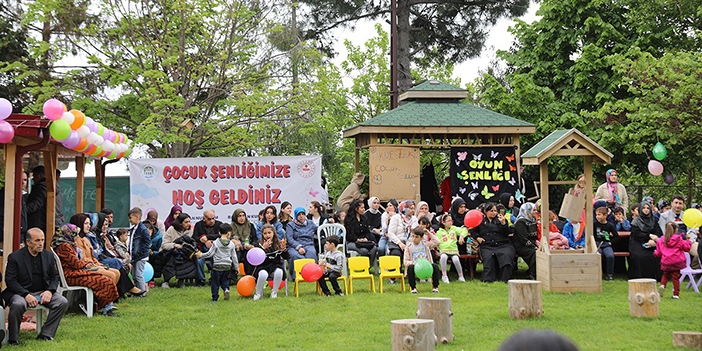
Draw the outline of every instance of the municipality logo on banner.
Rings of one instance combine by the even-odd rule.
[[[155,179],[157,170],[155,166],[151,164],[145,164],[141,169],[140,173],[142,178],[145,180],[149,181]]]

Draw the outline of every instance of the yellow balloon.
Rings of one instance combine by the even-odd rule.
[[[702,226],[702,213],[697,209],[691,208],[684,211],[683,216],[683,221],[688,228],[696,228]]]

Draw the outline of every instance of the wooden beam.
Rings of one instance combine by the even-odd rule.
[[[58,158],[56,144],[48,144],[49,151],[44,151],[43,155],[45,170],[46,185],[47,189],[46,216],[46,221],[45,246],[48,250],[50,246],[56,226],[56,170]]]
[[[504,134],[531,134],[535,133],[535,126],[491,126],[469,127],[441,126],[413,126],[409,127],[403,126],[356,126],[343,132],[343,138],[353,137],[359,135],[374,133],[396,133],[400,134],[419,133],[445,133],[451,135],[458,135],[467,133],[481,135]]]
[[[593,226],[593,202],[591,194],[593,194],[592,165],[592,156],[585,156],[584,159],[585,191],[586,196],[585,215],[585,226],[586,244],[585,251],[588,253],[594,253],[598,250],[594,247]]]
[[[548,183],[549,185],[548,176],[548,164],[546,159],[540,164],[541,198],[541,228],[540,228],[542,235],[541,244],[541,250],[544,252],[550,252],[549,247],[549,220],[548,222],[549,214],[549,194]]]
[[[82,155],[75,158],[77,176],[76,174],[76,213],[83,213],[84,184],[84,179],[85,161],[86,163],[85,157]]]
[[[96,199],[95,208],[96,208],[95,212],[99,212],[102,208],[102,197],[104,193],[103,188],[103,179],[104,175],[102,169],[102,164],[100,158],[94,160],[95,170],[95,180],[96,192],[95,201]]]
[[[361,148],[357,147],[355,149],[355,160],[354,162],[355,172],[359,172],[360,168],[359,160],[360,158],[360,149]]]
[[[512,139],[513,143],[515,146],[515,162],[517,169],[517,174],[518,188],[521,184],[521,157],[520,138],[520,134],[515,134]],[[522,194],[525,195],[527,194]]]
[[[15,185],[17,175],[15,173],[17,145],[13,143],[4,144],[4,154],[5,179],[4,196],[4,225],[3,223],[4,238],[2,248],[4,253],[3,260],[0,265],[4,277],[5,275],[5,263],[9,254],[13,252],[14,228],[14,217]],[[3,278],[2,285],[3,289],[6,287],[5,283]]]
[[[594,154],[590,151],[586,149],[574,148],[571,148],[567,149],[561,149],[554,152],[551,156],[585,156],[592,155]]]

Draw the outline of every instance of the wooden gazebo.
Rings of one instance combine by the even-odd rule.
[[[549,221],[541,221],[542,240],[537,255],[537,279],[542,281],[544,289],[548,291],[569,292],[601,292],[602,285],[601,280],[602,273],[600,256],[597,252],[592,232],[593,224],[593,199],[592,164],[610,164],[613,155],[577,129],[557,130],[546,137],[522,155],[522,161],[524,165],[538,165],[540,169],[541,209],[542,217],[548,218],[549,208],[549,196],[548,188],[550,184],[575,184],[575,181],[548,181],[548,158],[555,156],[582,156],[584,160],[583,168],[586,182],[584,193],[586,198],[585,211],[585,226],[586,244],[584,250],[549,250]]]
[[[48,127],[51,121],[35,115],[12,114],[5,120],[15,128],[15,136],[11,142],[3,144],[5,175],[5,191],[3,260],[12,252],[20,248],[20,232],[22,187],[20,174],[23,170],[23,159],[26,154],[31,151],[43,153],[47,191],[47,201],[46,222],[47,229],[45,246],[48,248],[53,237],[55,224],[55,206],[56,186],[55,174],[59,158],[65,159],[70,158],[75,159],[77,172],[76,199],[76,213],[83,212],[84,172],[87,157],[83,154],[67,148],[50,138]],[[98,212],[104,205],[104,165],[99,158],[94,158],[96,170],[96,198],[95,208]]]
[[[419,149],[436,149],[447,150],[455,146],[487,147],[504,146],[514,146],[518,158],[520,153],[520,135],[534,133],[536,128],[533,124],[463,102],[468,95],[467,91],[458,87],[434,80],[419,84],[400,96],[400,100],[406,103],[390,111],[379,115],[343,131],[344,138],[355,138],[355,170],[359,170],[360,149],[370,149],[370,194],[386,200],[390,197],[413,199],[418,198],[420,169]],[[382,187],[377,184],[383,172],[394,172],[390,177],[386,177]]]

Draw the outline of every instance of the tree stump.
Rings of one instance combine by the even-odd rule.
[[[418,300],[417,318],[422,319],[430,319],[434,321],[434,332],[438,343],[446,344],[454,339],[452,328],[452,317],[451,298],[438,298],[420,297]]]
[[[679,346],[687,348],[702,349],[702,333],[698,332],[673,332],[673,346]]]
[[[657,291],[657,283],[655,279],[632,279],[628,281],[629,289],[629,293],[628,297],[630,308],[630,315],[636,317],[655,317],[659,315],[659,307],[660,297]]]
[[[508,280],[509,292],[509,314],[511,319],[524,319],[537,317],[541,317],[543,313],[542,300],[542,284],[540,281],[526,280]]]
[[[434,321],[426,319],[406,319],[391,321],[392,351],[406,351],[415,350],[420,351],[431,350],[435,350],[436,341],[436,337],[434,333]]]

